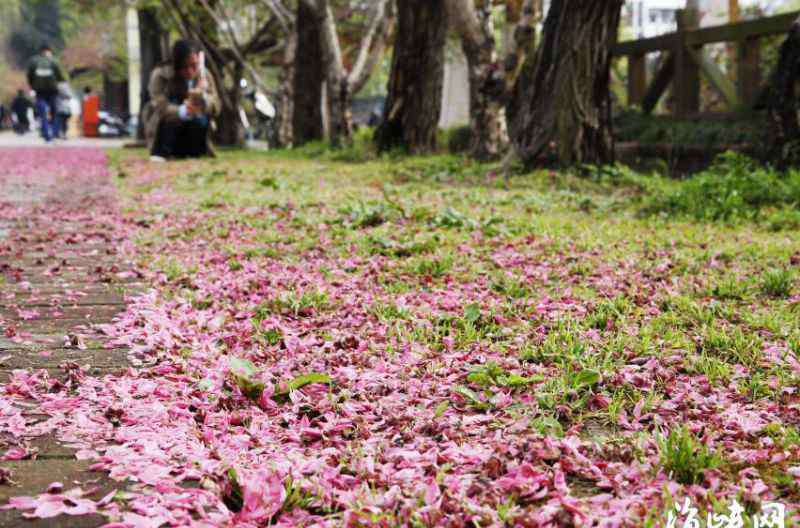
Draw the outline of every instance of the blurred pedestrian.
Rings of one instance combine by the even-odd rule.
[[[12,100],[11,109],[14,123],[13,127],[15,132],[19,134],[24,134],[28,132],[30,128],[30,122],[28,117],[28,113],[32,106],[31,102],[25,95],[24,91],[21,88],[17,93],[16,97]]]
[[[66,139],[68,130],[69,122],[72,115],[72,92],[67,83],[60,83],[59,87],[59,91],[56,102],[55,137]]]
[[[57,111],[56,107],[58,95],[58,85],[65,80],[60,66],[55,58],[49,45],[45,44],[40,49],[40,53],[31,59],[27,72],[27,79],[36,96],[36,114],[40,120],[42,137],[49,143],[58,134],[57,123]]]

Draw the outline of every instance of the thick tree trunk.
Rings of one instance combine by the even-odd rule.
[[[234,78],[229,85],[225,85],[225,79],[215,78],[221,105],[220,113],[217,120],[217,128],[214,137],[216,143],[225,146],[231,146],[242,145],[244,141],[243,126],[240,115],[241,90],[239,82],[243,75],[243,65],[237,65],[233,74]]]
[[[138,16],[140,32],[142,86],[141,101],[143,110],[150,97],[148,89],[149,80],[153,70],[168,57],[165,42],[168,38],[168,33],[164,31],[159,21],[159,16],[155,7],[146,7],[138,10]],[[144,140],[144,124],[140,113],[139,125],[137,131],[137,139]]]
[[[609,86],[610,80],[611,49],[616,40],[623,0],[553,0],[545,22],[542,42],[534,56],[531,68],[523,73],[518,81],[520,99],[513,110],[512,139],[519,155],[526,164],[531,165],[541,161],[545,154],[556,154],[558,162],[564,165],[587,163],[610,163],[614,160]]]
[[[796,84],[800,77],[800,18],[797,19],[780,49],[778,64],[771,76],[769,84],[757,106],[766,109],[768,113],[769,125],[766,140],[766,154],[770,162],[777,163],[780,168],[800,165],[800,122],[798,122],[798,108]]]
[[[382,151],[398,147],[404,148],[413,153],[427,153],[437,150],[436,134],[441,111],[442,91],[444,68],[444,54],[447,29],[445,6],[442,0],[406,0],[397,2],[398,16],[398,31],[395,41],[392,67],[382,122],[374,134],[377,147]]]
[[[484,161],[498,158],[507,146],[509,141],[506,122],[506,113],[503,101],[503,89],[499,86],[493,86],[495,82],[492,70],[494,64],[494,58],[485,56],[488,50],[473,49],[465,44],[463,48],[467,58],[470,88],[470,123],[471,135],[470,156],[476,159]]]
[[[541,12],[534,0],[505,0],[506,19],[504,25],[505,33],[501,59],[495,39],[495,3],[470,0],[446,0],[452,23],[460,35],[463,49],[468,65],[470,92],[470,116],[471,140],[470,153],[472,157],[481,160],[497,159],[506,148],[509,142],[505,108],[505,103],[534,40],[534,26]]]
[[[278,140],[281,146],[286,147],[292,147],[294,140],[294,130],[295,72],[295,66],[297,47],[297,33],[293,31],[286,36],[286,47],[284,51],[284,58],[280,76],[280,106],[279,117]]]
[[[352,100],[349,83],[347,79],[334,77],[328,81],[327,87],[330,122],[329,136],[332,146],[338,147],[352,142],[353,130],[353,120],[351,108]]]
[[[297,36],[297,46],[294,81],[294,116],[293,121],[295,146],[301,145],[309,141],[324,139],[322,96],[322,87],[325,80],[325,68],[320,40],[321,36],[321,21],[318,14],[302,2],[298,2],[296,26]]]

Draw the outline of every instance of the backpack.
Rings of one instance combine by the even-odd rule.
[[[42,55],[33,58],[28,70],[28,79],[31,86],[37,93],[55,93],[58,89],[58,83],[63,80],[60,68],[55,61]]]

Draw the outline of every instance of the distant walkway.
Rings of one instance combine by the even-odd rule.
[[[94,138],[77,137],[64,140],[55,140],[54,147],[73,147],[116,148],[132,141],[130,138],[114,139],[110,138]],[[12,148],[27,147],[37,147],[54,148],[46,145],[44,141],[37,133],[33,132],[20,136],[10,131],[2,131],[0,134],[0,147],[8,147]]]

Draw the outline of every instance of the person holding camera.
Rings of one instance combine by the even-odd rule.
[[[153,70],[148,87],[150,99],[144,109],[142,118],[145,126],[145,135],[151,155],[151,161],[161,161],[171,158],[214,156],[214,151],[210,140],[211,120],[218,113],[219,103],[213,83],[205,76],[203,55],[198,44],[187,40],[178,40],[173,47],[171,61]]]

